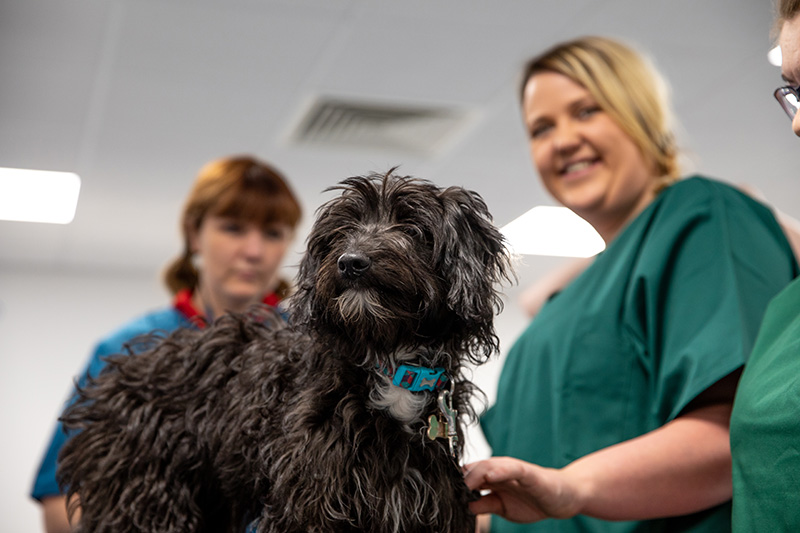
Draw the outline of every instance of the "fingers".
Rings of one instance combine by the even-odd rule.
[[[470,510],[476,514],[490,513],[501,516],[513,522],[526,523],[534,522],[548,517],[549,513],[542,508],[542,504],[552,497],[545,491],[543,494],[539,487],[538,473],[541,468],[517,459],[505,457],[496,457],[465,466],[465,484],[472,490],[478,490],[483,492],[482,498],[470,504]]]
[[[496,495],[491,493],[481,497],[478,501],[469,502],[469,508],[472,513],[477,515],[486,514],[490,514],[503,515],[503,505],[501,499]]]
[[[486,468],[484,464],[485,461],[480,461],[466,465],[462,468],[465,483],[470,490],[480,490],[484,482],[484,476]]]
[[[495,457],[493,458],[473,463],[464,467],[465,473],[465,483],[472,490],[488,489],[497,484],[521,479],[524,473],[524,463],[516,459],[505,457]]]
[[[491,521],[491,516],[487,514],[481,514],[476,516],[476,526],[475,533],[490,533]]]

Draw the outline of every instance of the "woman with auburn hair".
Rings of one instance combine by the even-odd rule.
[[[495,457],[466,466],[464,479],[470,488],[482,491],[482,497],[470,505],[475,514],[492,513],[491,532],[720,532],[730,530],[731,464],[728,427],[735,387],[767,304],[799,271],[790,247],[771,210],[733,187],[698,175],[681,179],[665,83],[647,61],[628,46],[608,38],[588,37],[558,44],[526,64],[521,91],[522,115],[529,137],[530,154],[545,188],[557,201],[591,223],[608,245],[592,264],[543,306],[506,357],[495,404],[482,419],[483,429]]]
[[[289,293],[289,285],[279,277],[279,270],[301,216],[301,207],[281,173],[268,164],[248,156],[222,158],[206,164],[200,171],[186,201],[181,220],[183,251],[165,270],[164,281],[174,299],[169,307],[147,313],[125,324],[97,344],[80,379],[81,384],[89,376],[96,376],[105,364],[104,357],[128,351],[127,344],[137,337],[156,331],[166,334],[182,327],[202,328],[216,317],[228,312],[241,312],[259,303],[275,306]],[[42,504],[46,532],[70,531],[65,500],[56,481],[57,454],[68,438],[59,421],[39,468],[31,495]]]

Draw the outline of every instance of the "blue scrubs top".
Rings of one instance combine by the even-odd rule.
[[[101,370],[105,365],[104,357],[116,354],[125,353],[124,345],[136,337],[156,331],[160,331],[166,334],[183,327],[192,327],[193,323],[189,318],[175,307],[171,307],[149,313],[126,324],[99,342],[92,354],[84,370],[80,375],[79,384],[85,383],[87,375],[94,377],[98,375]],[[36,475],[31,493],[32,498],[40,501],[44,498],[61,494],[56,478],[56,470],[58,454],[68,438],[60,421],[56,425],[49,444]]]

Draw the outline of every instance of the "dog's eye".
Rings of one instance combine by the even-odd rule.
[[[408,239],[414,243],[427,245],[433,242],[433,237],[429,230],[425,226],[421,226],[413,224],[403,224],[400,229],[408,238]]]
[[[408,224],[404,224],[400,228],[402,232],[411,238],[416,240],[424,238],[424,234],[422,230],[417,226]]]

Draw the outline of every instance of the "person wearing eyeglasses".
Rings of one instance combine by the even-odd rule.
[[[735,399],[732,413],[730,434],[732,457],[733,501],[732,522],[733,532],[800,532],[800,279],[796,279],[771,302],[766,312],[755,346],[742,375]],[[779,42],[782,54],[781,74],[788,85],[777,89],[774,95],[791,120],[794,133],[800,137],[800,41],[800,0],[779,0],[778,7]]]
[[[790,0],[781,0],[779,4],[779,17],[777,23],[779,30],[779,42],[782,60],[781,69],[781,77],[789,84],[775,89],[774,96],[792,121],[792,128],[795,134],[800,136],[800,119],[797,112],[800,105],[800,21],[797,16],[800,11],[800,1]]]

